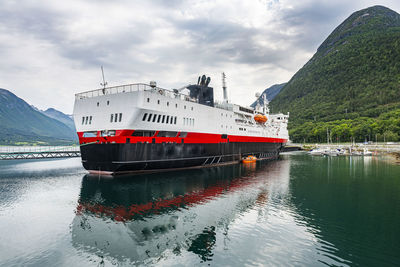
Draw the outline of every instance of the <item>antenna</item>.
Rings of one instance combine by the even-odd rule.
[[[103,81],[104,82],[99,84],[103,87],[103,92],[106,92],[104,90],[106,87],[108,83],[105,81],[104,73],[103,66],[101,66],[102,75]]]
[[[222,81],[223,93],[223,97],[225,102],[228,102],[227,90],[226,83],[226,76],[224,72],[222,74]]]

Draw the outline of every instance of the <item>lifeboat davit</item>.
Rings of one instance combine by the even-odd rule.
[[[267,121],[267,117],[264,115],[260,114],[256,114],[254,117],[254,120],[259,123],[263,124]]]

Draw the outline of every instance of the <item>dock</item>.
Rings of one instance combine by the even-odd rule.
[[[42,146],[38,147],[0,147],[0,160],[9,160],[30,159],[39,159],[60,158],[64,158],[81,157],[79,146]]]

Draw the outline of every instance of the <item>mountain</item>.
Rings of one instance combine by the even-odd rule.
[[[266,97],[269,102],[273,100],[275,97],[281,90],[286,84],[287,83],[283,83],[281,84],[276,84],[264,90],[263,92],[257,100],[250,105],[250,106],[254,108],[256,106],[258,99],[260,102],[261,107],[264,104],[263,95],[266,95]]]
[[[63,123],[47,116],[36,110],[23,100],[7,90],[0,88],[0,144],[14,144],[20,142],[38,142],[52,144],[71,143],[76,137],[76,133]]]
[[[44,111],[40,111],[44,114],[49,117],[59,121],[63,123],[67,126],[74,132],[76,132],[75,125],[71,115],[64,114],[64,113],[53,108],[48,108],[48,109]]]
[[[271,102],[270,106],[273,111],[290,112],[289,130],[293,141],[320,142],[326,139],[327,128],[333,140],[348,141],[353,138],[358,141],[371,140],[382,140],[389,135],[394,140],[399,139],[400,123],[397,115],[400,111],[400,15],[394,11],[382,6],[373,6],[354,13],[336,28],[320,46],[311,59],[298,71],[281,91]]]

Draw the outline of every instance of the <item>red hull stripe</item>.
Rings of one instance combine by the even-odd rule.
[[[247,136],[231,135],[227,135],[227,138],[222,138],[222,134],[214,134],[204,133],[188,132],[186,137],[183,138],[179,137],[143,137],[131,136],[134,130],[117,130],[115,136],[101,137],[98,133],[97,137],[83,137],[83,132],[78,132],[78,135],[80,144],[91,143],[154,143],[200,143],[224,143],[231,142],[251,143],[255,142],[266,143],[286,143],[288,139],[279,138],[263,137]]]

